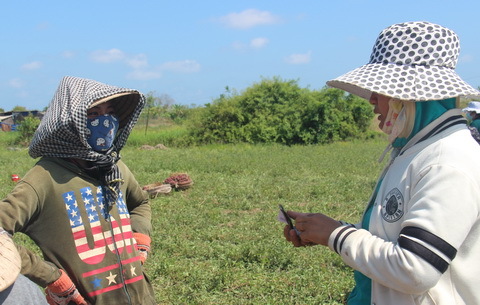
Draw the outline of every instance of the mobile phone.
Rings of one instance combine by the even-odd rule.
[[[288,214],[286,212],[281,204],[279,204],[279,208],[287,222],[291,230],[292,229],[296,229],[294,225],[293,224],[292,220]]]
[[[298,231],[296,227],[293,224],[292,220],[288,214],[286,212],[281,204],[279,204],[279,208],[281,212],[284,216],[285,220],[286,219],[288,226],[296,232],[297,236],[300,236],[300,231]]]

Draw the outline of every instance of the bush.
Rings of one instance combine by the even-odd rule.
[[[303,142],[308,144],[321,143],[327,143],[354,138],[359,138],[365,136],[374,115],[372,108],[369,102],[356,96],[344,93],[341,89],[326,88],[320,91],[316,91],[312,92],[313,100],[307,107],[303,114],[302,138]]]
[[[190,137],[201,143],[278,143],[290,145],[295,144],[312,144],[325,143],[352,138],[358,138],[364,136],[374,115],[371,106],[367,101],[352,95],[346,94],[338,89],[323,89],[319,91],[312,91],[299,87],[296,81],[284,81],[278,78],[263,80],[247,89],[241,94],[222,95],[211,104],[207,104],[192,120],[188,128]]]
[[[29,115],[22,120],[20,124],[17,128],[18,132],[18,137],[17,135],[16,142],[17,144],[28,145],[40,123],[40,119],[31,115]]]

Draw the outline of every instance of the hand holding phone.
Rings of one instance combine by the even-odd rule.
[[[300,233],[296,228],[293,223],[291,218],[290,217],[286,212],[281,204],[279,204],[279,208],[281,213],[283,216],[284,221],[287,223],[291,230],[292,229],[296,231],[297,236],[300,236]],[[282,218],[281,220],[279,216],[279,220],[282,221]]]

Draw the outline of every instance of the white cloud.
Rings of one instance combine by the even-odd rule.
[[[149,65],[147,55],[143,54],[137,54],[133,55],[127,54],[116,48],[108,50],[98,50],[91,53],[92,60],[102,63],[106,63],[119,62],[133,69],[127,74],[127,78],[139,80],[143,80],[156,79],[162,77],[162,71],[170,71],[182,73],[192,73],[200,71],[200,64],[193,60],[187,60],[166,62],[154,68]]]
[[[269,40],[266,38],[260,37],[258,38],[252,39],[250,42],[250,47],[257,49],[262,48],[268,44]]]
[[[24,87],[25,83],[24,81],[18,78],[14,78],[16,79],[11,79],[8,83],[9,86],[15,88],[20,88]]]
[[[200,65],[200,64],[193,60],[181,60],[183,61],[178,61],[166,62],[161,65],[161,70],[165,70],[182,73],[194,73],[200,71],[201,66]]]
[[[238,41],[232,42],[231,47],[235,50],[242,51],[246,51],[250,49],[259,49],[265,47],[269,42],[270,41],[266,38],[258,37],[260,38],[255,38],[251,40],[248,44]]]
[[[311,51],[308,52],[304,54],[292,54],[286,57],[285,60],[287,63],[292,64],[305,64],[310,62],[311,60]]]
[[[36,70],[42,67],[42,63],[38,61],[34,61],[34,62],[27,63],[23,65],[22,64],[21,70]]]
[[[144,54],[129,55],[118,49],[114,48],[109,50],[98,50],[91,53],[91,57],[93,61],[102,63],[106,63],[119,62],[128,66],[134,70],[129,72],[126,77],[130,79],[141,80],[157,79],[162,76],[161,72],[148,69],[148,60],[146,55]]]
[[[162,76],[161,72],[157,71],[150,71],[138,69],[131,72],[127,75],[127,78],[138,80],[144,80],[157,79],[161,77]]]
[[[76,54],[72,51],[66,51],[62,52],[61,56],[64,58],[73,58],[75,55]]]
[[[148,62],[147,57],[145,54],[140,54],[136,55],[126,59],[126,63],[131,67],[135,69],[138,69],[143,68],[148,66]]]
[[[113,48],[115,49],[105,50],[99,50],[92,52],[91,57],[94,61],[99,62],[107,63],[111,62],[118,61],[125,59],[125,55],[123,51]]]
[[[280,18],[267,11],[261,11],[254,9],[248,9],[238,13],[231,13],[227,15],[220,17],[219,21],[229,27],[239,29],[246,29],[254,27],[260,25],[266,25],[275,24],[280,22]]]
[[[142,80],[158,79],[158,78],[162,77],[162,71],[167,71],[181,73],[194,73],[200,71],[200,64],[193,60],[187,60],[167,62],[164,63],[155,69],[148,69],[148,65],[146,61],[146,56],[140,55],[129,60],[129,65],[136,68],[126,76],[131,79]]]

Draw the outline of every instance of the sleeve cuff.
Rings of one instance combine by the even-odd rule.
[[[328,247],[332,250],[340,254],[344,243],[348,236],[352,233],[356,232],[358,230],[354,227],[355,226],[350,224],[346,224],[344,225],[339,227],[334,230],[330,236],[328,242]]]
[[[133,237],[134,237],[136,241],[138,246],[141,247],[145,248],[150,249],[151,242],[151,238],[148,235],[140,233],[133,233]]]

